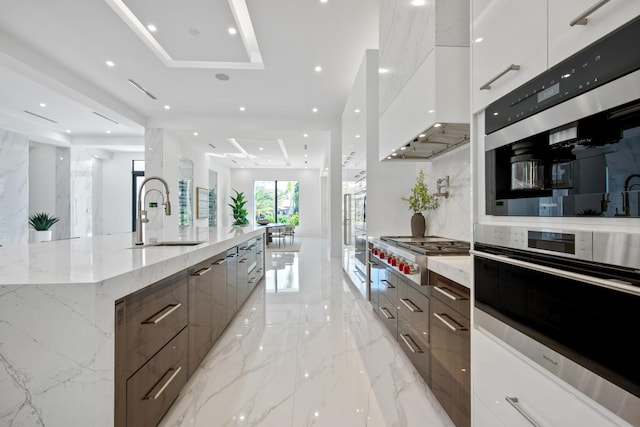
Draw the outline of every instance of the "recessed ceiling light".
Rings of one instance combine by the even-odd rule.
[[[320,72],[322,71],[322,67],[318,65],[319,66],[315,66],[315,70],[316,72]]]
[[[195,136],[198,136],[199,135],[198,132],[193,132],[194,137]]]
[[[386,74],[390,72],[390,70],[386,68],[379,68],[378,72],[380,73],[378,74]]]
[[[242,105],[239,109],[241,110],[239,111],[245,111],[245,107],[243,106]]]
[[[313,108],[312,111],[313,113],[317,113],[318,111],[318,109],[317,108]]]
[[[500,113],[497,112],[494,112],[493,115],[496,116]]]
[[[320,0],[321,3],[326,3],[329,1],[327,0]]]
[[[308,154],[305,154],[304,157],[307,158],[308,156]]]
[[[479,43],[483,41],[483,37],[477,37],[474,41],[475,43]]]
[[[569,73],[565,73],[567,74],[562,75],[562,78],[567,78],[571,77],[571,74]]]
[[[356,109],[355,108],[354,113],[356,113],[356,114],[361,112],[361,110],[360,109]]]
[[[231,35],[236,35],[237,33],[237,32],[236,28],[232,27],[229,27],[228,29],[228,33]]]
[[[397,152],[396,154],[395,152],[390,155],[392,156],[397,156]]]
[[[59,157],[59,160],[64,160],[64,157]]]
[[[411,3],[414,6],[424,6],[426,3],[426,1],[424,0],[412,0]]]
[[[109,130],[107,130],[106,133],[109,134],[112,132]]]
[[[109,67],[114,67],[115,65],[115,63],[113,61],[109,60],[108,60],[104,63]]]
[[[164,109],[167,110],[169,110],[171,107],[168,105],[164,105]]]
[[[433,113],[436,111],[434,110],[428,110],[428,113]]]
[[[157,27],[156,26],[152,24],[148,24],[147,27],[148,30],[152,32],[156,32],[157,31]]]
[[[358,134],[354,136],[356,137],[354,138],[360,138],[360,135]]]
[[[66,133],[71,133],[71,131],[72,130],[68,129],[67,128]]]
[[[259,150],[262,151],[265,149],[263,147],[259,147]]]
[[[93,155],[93,157],[97,159],[98,157],[98,155]]]
[[[306,133],[304,134],[303,135],[304,138],[308,138],[308,134]]]
[[[391,159],[390,155],[389,157],[388,155],[387,159]]]
[[[441,127],[441,124],[439,123],[435,123],[433,127],[436,128]]]
[[[419,134],[419,138],[423,138],[427,135],[424,134]]]
[[[406,148],[408,147],[404,146],[399,149],[401,150],[406,150]]]
[[[42,107],[46,107],[46,105],[47,104],[43,103],[38,104]]]

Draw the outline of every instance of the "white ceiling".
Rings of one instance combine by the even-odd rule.
[[[142,141],[145,127],[162,127],[181,139],[196,144],[232,167],[305,167],[320,168],[324,166],[330,134],[343,110],[365,50],[378,46],[377,0],[192,0],[188,2],[171,0],[24,0],[3,2],[0,17],[0,126],[28,133],[34,140],[63,144],[86,144],[93,139],[102,147],[111,139],[113,150],[131,150],[131,141]],[[130,78],[158,99],[152,99],[134,87]],[[158,31],[150,32],[147,24],[154,24]],[[228,34],[230,26],[238,32],[234,35]],[[219,73],[228,76],[228,80],[218,79]],[[107,66],[106,61],[113,61],[114,67]],[[322,72],[313,70],[320,64]]]

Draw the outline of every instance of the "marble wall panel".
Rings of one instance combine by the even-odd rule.
[[[437,179],[449,176],[448,198],[440,197],[440,205],[438,209],[424,213],[427,220],[427,227],[426,234],[430,234],[467,241],[471,241],[472,226],[471,221],[471,198],[472,194],[471,183],[470,146],[468,145],[458,151],[436,158],[433,162],[428,163],[417,169],[423,169],[426,183],[431,194],[437,193]]]
[[[5,130],[0,128],[0,245],[10,245],[27,243],[28,239],[28,163],[29,159],[28,140],[27,136]]]

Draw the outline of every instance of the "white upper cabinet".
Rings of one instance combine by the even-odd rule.
[[[640,0],[548,0],[549,16],[549,39],[548,66],[552,67],[627,22],[640,15]],[[581,22],[575,23],[576,19],[587,15]]]
[[[472,21],[472,108],[475,113],[547,69],[547,1],[534,0],[473,0]]]

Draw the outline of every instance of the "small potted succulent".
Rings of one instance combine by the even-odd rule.
[[[244,226],[249,224],[247,217],[248,211],[244,207],[247,203],[244,197],[244,193],[238,191],[234,189],[237,197],[230,196],[230,197],[234,204],[229,204],[233,211],[233,215],[234,221],[233,225],[238,226]]]
[[[48,214],[44,212],[37,212],[30,215],[28,221],[29,225],[33,228],[33,242],[50,241],[52,238],[52,230],[50,229],[53,225],[59,221],[59,218]]]
[[[416,179],[416,183],[412,189],[412,195],[408,197],[402,196],[401,199],[409,203],[409,207],[414,213],[411,219],[411,231],[412,237],[423,237],[426,229],[426,220],[422,212],[428,210],[433,210],[438,208],[439,204],[439,200],[433,195],[429,194],[427,185],[424,182],[424,174],[422,170],[420,170]]]

